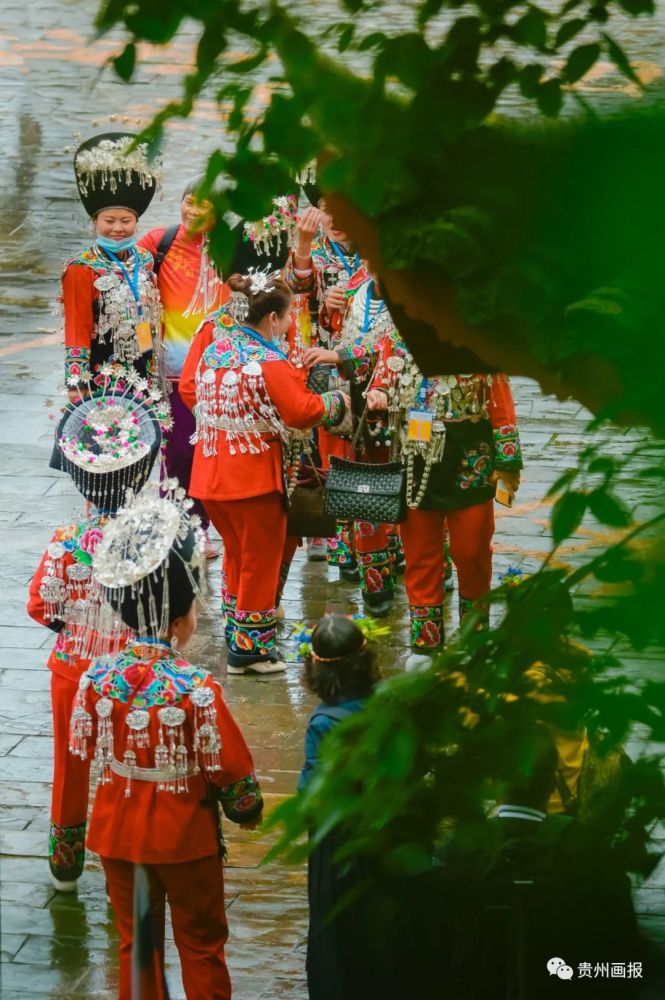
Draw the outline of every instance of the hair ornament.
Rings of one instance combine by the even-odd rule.
[[[261,293],[269,293],[273,291],[275,286],[269,282],[276,279],[276,274],[268,266],[263,269],[251,267],[245,277],[250,282],[250,291],[252,295],[257,295]]]
[[[286,238],[287,246],[292,245],[294,235],[298,219],[298,203],[295,195],[286,195],[273,198],[273,210],[271,214],[257,221],[244,223],[243,230],[243,240],[252,244],[257,255],[274,253],[279,253],[282,245],[282,240]]]
[[[244,292],[232,290],[229,302],[225,309],[237,324],[242,325],[245,321],[249,312],[249,298]]]
[[[343,659],[347,656],[362,652],[370,642],[386,637],[390,634],[390,626],[379,624],[374,618],[363,616],[359,612],[345,616],[355,623],[362,633],[364,638],[362,644],[356,649],[347,652],[335,657],[321,657],[313,650],[312,638],[316,625],[309,625],[302,623],[295,626],[292,635],[293,640],[298,643],[298,659],[302,662],[308,655],[318,662],[335,662]]]

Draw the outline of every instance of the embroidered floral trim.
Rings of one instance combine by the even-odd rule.
[[[48,856],[50,870],[55,877],[62,881],[73,881],[79,878],[83,871],[85,858],[85,842],[86,822],[76,826],[64,827],[58,825],[50,821]]]
[[[283,356],[279,353],[263,346],[251,339],[249,335],[243,333],[238,329],[231,331],[230,337],[227,324],[223,323],[216,329],[224,331],[224,336],[218,338],[203,352],[203,361],[206,367],[213,369],[236,369],[252,362],[266,362],[283,360]]]
[[[326,429],[337,427],[343,420],[345,413],[345,405],[343,397],[340,391],[325,392],[320,395],[324,405],[324,413],[319,424]]]
[[[73,380],[81,380],[83,376],[87,375],[90,369],[90,359],[91,353],[90,349],[83,347],[65,347],[65,381],[66,385],[70,385]]]
[[[353,535],[353,522],[338,522],[336,537],[327,539],[327,561],[329,565],[336,566],[341,566],[348,569],[356,568],[355,545]]]
[[[230,785],[219,788],[217,793],[225,815],[234,822],[248,822],[263,810],[263,799],[255,771],[250,774]]]
[[[357,553],[357,560],[360,573],[362,592],[369,594],[376,594],[384,592],[390,592],[394,590],[394,577],[392,572],[393,560],[388,548],[371,552]],[[364,522],[360,522],[356,526],[357,530]]]
[[[442,646],[444,641],[443,618],[443,606],[412,606],[410,607],[411,629],[411,646],[416,649],[423,648],[432,649]]]
[[[206,671],[195,667],[169,649],[137,641],[126,648],[122,653],[110,660],[105,658],[95,663],[88,672],[93,688],[99,696],[126,704],[130,703],[134,709],[146,709],[156,706],[177,705],[185,695],[202,686],[209,675]]]
[[[461,463],[461,470],[455,481],[456,487],[463,490],[485,488],[489,485],[489,477],[493,469],[493,464],[490,443],[481,441],[478,448],[466,451]]]
[[[479,630],[489,627],[489,603],[467,598],[459,594],[459,618],[461,624],[471,613],[478,612],[478,621],[476,627]]]
[[[276,637],[276,622],[274,609],[266,612],[252,612],[240,611],[236,609],[233,621],[234,628],[232,633],[230,645],[230,652],[235,655],[253,659],[268,656],[274,652]]]
[[[355,344],[342,348],[338,348],[337,352],[340,358],[340,365],[348,377],[363,381],[369,374],[373,363],[372,350],[372,346],[367,347],[362,344]]]
[[[522,457],[520,440],[516,425],[510,424],[493,429],[495,453],[495,464],[498,468],[505,467],[522,468]]]

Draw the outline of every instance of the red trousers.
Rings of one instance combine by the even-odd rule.
[[[236,598],[236,606],[240,611],[274,611],[286,538],[286,513],[282,495],[276,491],[265,495],[233,501],[217,501],[205,500],[206,509],[224,544],[224,562],[225,584],[228,594]]]
[[[492,565],[492,539],[494,531],[494,500],[463,509],[442,511],[408,510],[406,521],[400,526],[406,564],[404,582],[409,604],[430,607],[441,606],[444,600],[444,531],[447,520],[450,538],[450,553],[457,571],[459,595],[463,598],[475,600],[483,596],[491,587]]]
[[[187,1000],[231,1000],[231,984],[224,954],[228,931],[224,907],[223,865],[216,855],[182,863],[144,866],[150,882],[151,906],[157,938],[158,951],[142,962],[141,993],[139,997],[132,995],[132,963],[134,864],[121,860],[102,858],[117,929],[120,939],[120,977],[119,1000],[164,1000],[162,975],[165,903],[168,899],[175,942],[180,957],[183,982]]]
[[[318,428],[318,446],[322,469],[328,471],[330,464],[330,456],[332,455],[343,458],[350,459],[353,455],[350,441],[337,435],[332,434],[323,428]]]
[[[51,694],[54,742],[54,763],[51,808],[51,825],[49,851],[49,863],[54,874],[59,879],[77,878],[81,873],[84,861],[84,839],[88,807],[90,760],[85,761],[69,752],[69,729],[73,705],[78,689],[78,675],[74,671],[71,678],[51,672]]]

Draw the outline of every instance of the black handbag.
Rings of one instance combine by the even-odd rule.
[[[336,520],[365,521],[394,524],[406,519],[405,473],[401,462],[373,463],[353,462],[331,455],[326,487],[325,511]]]
[[[334,537],[336,533],[336,519],[325,510],[326,500],[325,475],[315,468],[309,467],[303,471],[308,472],[313,471],[313,475],[299,480],[290,496],[287,517],[287,535],[297,537],[318,537],[325,538]]]
[[[375,463],[359,462],[331,456],[326,486],[326,513],[334,516],[337,521],[365,521],[394,524],[404,521],[407,513],[405,471],[401,462]],[[354,452],[361,438],[368,411],[366,405],[350,445]]]

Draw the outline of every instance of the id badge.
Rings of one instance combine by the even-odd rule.
[[[431,441],[433,428],[433,414],[428,411],[423,411],[415,409],[409,410],[407,437],[409,441],[413,441],[427,443]]]
[[[137,324],[135,329],[138,345],[141,353],[144,354],[153,350],[153,344],[152,331],[150,323],[146,321],[142,321]]]

